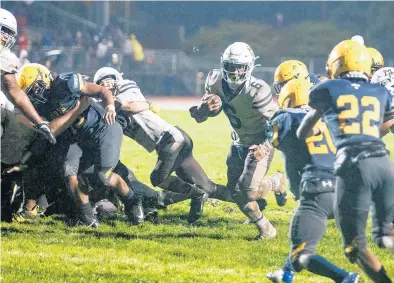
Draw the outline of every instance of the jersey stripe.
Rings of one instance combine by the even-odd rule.
[[[255,103],[252,107],[255,109],[259,109],[264,107],[268,105],[272,102],[272,97],[268,96],[261,102],[262,103],[255,105]]]
[[[129,82],[123,85],[119,88],[119,92],[121,93],[131,88],[138,88],[137,84],[135,82],[131,81],[132,82]]]

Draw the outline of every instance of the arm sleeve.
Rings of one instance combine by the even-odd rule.
[[[292,126],[292,121],[290,115],[287,113],[280,113],[280,114],[276,116],[271,120],[268,122],[268,126],[266,128],[266,135],[269,139],[272,144],[275,148],[279,148],[280,144],[290,131]]]
[[[261,114],[263,116],[268,119],[270,119],[278,109],[278,105],[273,100],[272,92],[271,87],[266,84],[261,87],[257,93],[253,98],[253,102],[252,105],[253,108],[258,110]]]
[[[331,96],[329,90],[326,86],[325,82],[322,83],[317,85],[310,90],[309,97],[309,103],[308,103],[310,107],[315,109],[323,113],[325,113],[331,106],[331,100],[332,102]]]

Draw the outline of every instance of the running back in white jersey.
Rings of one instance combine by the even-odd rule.
[[[152,152],[155,148],[158,141],[164,131],[172,130],[173,126],[169,124],[156,114],[149,110],[147,110],[134,114],[128,113],[132,123],[127,130],[127,135],[135,140],[149,152]],[[136,101],[146,101],[139,88],[135,82],[130,80],[123,80],[118,82],[115,94],[115,101],[123,105]]]
[[[279,108],[273,100],[270,86],[263,80],[252,77],[249,83],[247,81],[241,91],[237,90],[233,95],[227,84],[222,78],[222,72],[218,69],[214,69],[209,73],[205,83],[205,87],[206,93],[218,95],[222,101],[222,108],[228,118],[233,130],[232,136],[235,144],[246,146],[263,143],[265,139],[265,123],[273,114]]]

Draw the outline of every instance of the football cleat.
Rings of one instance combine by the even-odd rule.
[[[149,221],[155,224],[158,224],[158,213],[157,209],[149,207],[148,208],[144,208],[144,213],[145,217],[144,219],[145,221]]]
[[[140,197],[136,197],[133,201],[131,206],[129,207],[125,207],[125,212],[128,217],[129,221],[134,225],[138,225],[142,223],[144,219],[144,212],[142,204],[142,200]]]
[[[361,276],[357,273],[349,273],[349,275],[341,282],[344,283],[359,283],[363,282]]]
[[[203,208],[206,201],[208,200],[209,196],[205,191],[201,190],[202,194],[201,194],[198,196],[192,197],[191,200],[190,209],[187,221],[188,221],[189,224],[191,224],[195,222],[199,219],[200,219],[203,213]]]
[[[13,216],[13,221],[17,222],[18,223],[23,223],[29,220],[32,220],[37,219],[43,215],[45,211],[41,209],[38,205],[35,205],[32,210],[29,210],[25,207],[24,207],[16,212]]]
[[[288,283],[292,283],[293,280],[296,273],[290,270],[283,271],[282,269],[271,272],[268,272],[266,276],[267,276],[267,278],[273,282],[279,283],[282,282]]]
[[[260,233],[256,236],[254,240],[259,240],[264,239],[268,240],[269,239],[275,238],[277,234],[277,232],[275,228],[266,217],[263,217],[263,218],[259,220],[255,223]]]
[[[275,178],[279,178],[279,182],[273,190],[275,193],[275,198],[278,205],[279,206],[283,206],[286,204],[287,200],[286,182],[286,178],[284,174],[280,172],[275,172],[271,177]]]
[[[99,227],[99,223],[96,217],[92,216],[87,215],[89,214],[83,213],[79,216],[78,220],[77,225],[85,226],[94,228],[98,228]]]

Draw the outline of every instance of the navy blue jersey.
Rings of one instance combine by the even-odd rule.
[[[324,129],[323,134],[311,137],[305,140],[299,140],[296,135],[296,131],[307,112],[305,109],[298,108],[296,109],[286,109],[277,111],[269,122],[269,128],[272,133],[268,133],[273,145],[282,152],[285,158],[285,162],[286,174],[289,179],[292,191],[298,190],[299,184],[301,181],[313,179],[329,179],[334,178],[333,171],[336,150],[332,142],[327,128],[324,123],[320,122],[320,127]]]
[[[329,80],[321,83],[312,88],[310,92],[309,105],[313,108],[322,112],[324,121],[327,125],[334,140],[336,148],[339,149],[344,146],[351,145],[356,145],[365,142],[377,142],[382,143],[380,136],[380,128],[386,111],[390,111],[392,98],[389,92],[384,86],[376,84],[372,84],[360,79],[338,79],[336,80]]]
[[[80,91],[85,83],[81,75],[77,73],[62,73],[51,83],[50,92],[48,96],[48,100],[44,105],[40,105],[38,108],[39,113],[50,121],[59,117],[71,111],[75,106],[79,98],[84,94]],[[100,129],[105,125],[99,113],[91,106],[86,110],[84,111],[74,124],[73,127],[79,129],[90,132]]]

